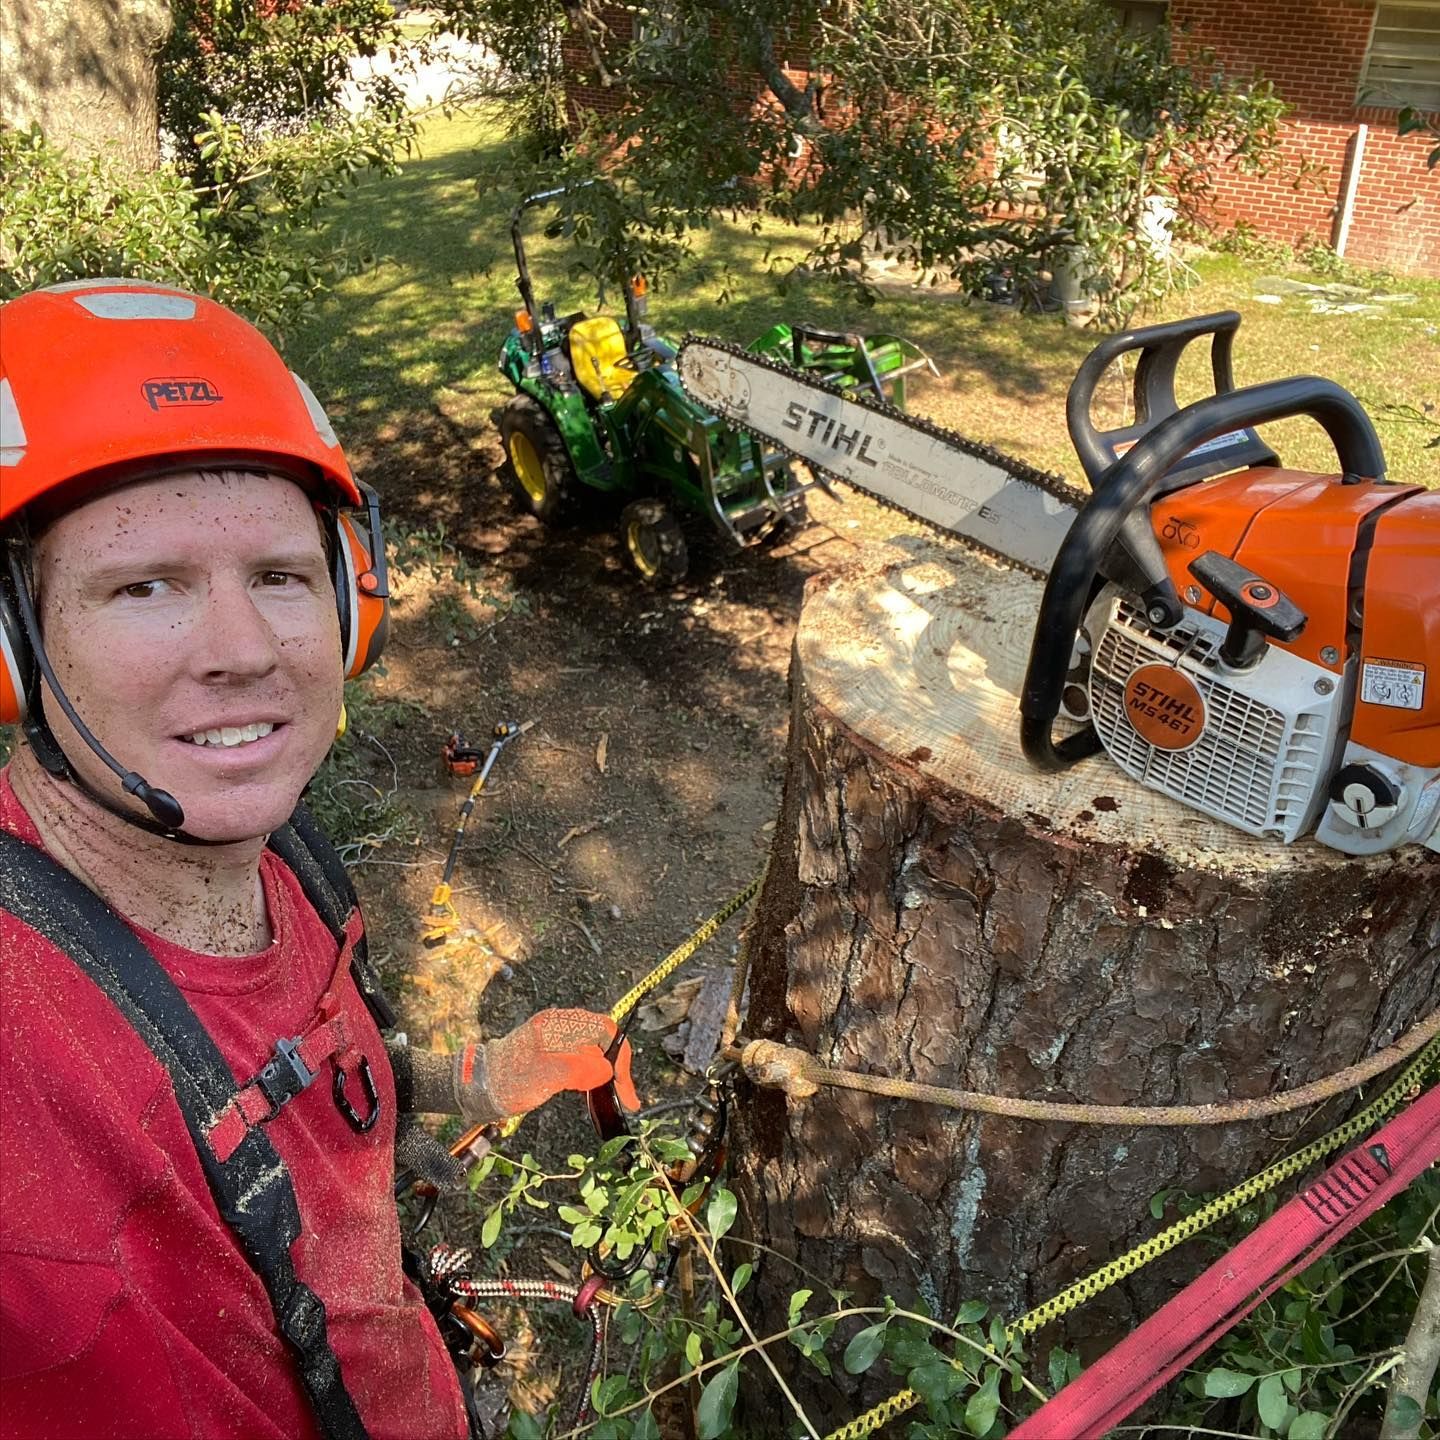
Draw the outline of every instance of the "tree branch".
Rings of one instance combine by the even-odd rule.
[[[804,91],[795,85],[784,72],[776,56],[773,30],[767,23],[732,0],[722,0],[715,8],[726,10],[733,21],[746,31],[755,67],[787,114],[796,121],[803,132],[813,135],[823,128],[816,114],[815,100],[819,81],[812,76]]]
[[[1440,1245],[1430,1245],[1426,1277],[1388,1394],[1380,1440],[1415,1440],[1420,1430],[1440,1357]],[[1405,1419],[1400,1418],[1402,1409],[1410,1413]],[[1406,1399],[1412,1402],[1413,1408],[1401,1404]]]
[[[607,69],[600,46],[592,26],[592,21],[603,29],[603,23],[590,14],[585,0],[562,0],[562,7],[571,26],[584,40],[596,69],[598,81],[603,88],[611,88],[617,80]]]

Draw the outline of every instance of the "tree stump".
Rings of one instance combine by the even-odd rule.
[[[797,1045],[831,1066],[1026,1098],[1121,1104],[1188,1104],[1268,1095],[1327,1075],[1381,1049],[1435,1005],[1440,984],[1440,856],[1416,846],[1362,863],[1309,841],[1286,847],[1249,838],[1128,780],[1102,754],[1056,776],[1033,769],[1020,754],[1017,700],[1042,587],[1033,578],[952,548],[908,540],[810,581],[794,645],[787,779],[769,872],[750,935],[751,995],[746,1035]],[[1156,1191],[1226,1189],[1342,1117],[1350,1097],[1272,1121],[1199,1128],[1123,1128],[1008,1121],[831,1088],[803,1101],[747,1085],[737,1105],[736,1182],[752,1236],[805,1268],[767,1261],[756,1289],[767,1330],[783,1329],[788,1296],[821,1278],[863,1303],[922,1300],[944,1322],[968,1299],[986,1298],[1013,1317],[1159,1228],[1148,1208]],[[1184,1247],[1079,1310],[1068,1337],[1101,1349],[1204,1266]],[[823,1379],[797,1378],[817,1423],[836,1423],[898,1386],[889,1376]]]

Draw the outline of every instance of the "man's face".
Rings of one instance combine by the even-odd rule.
[[[263,837],[286,820],[334,738],[342,698],[343,676],[337,612],[319,523],[309,500],[295,483],[271,475],[192,473],[140,483],[100,497],[58,519],[36,545],[36,579],[42,635],[57,676],[80,716],[117,760],[181,802],[187,832],[214,842]],[[46,696],[46,717],[71,763],[96,790],[131,805],[115,778],[81,741],[53,698]]]

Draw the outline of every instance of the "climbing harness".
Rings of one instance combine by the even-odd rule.
[[[236,1235],[242,1253],[260,1277],[323,1435],[329,1440],[364,1440],[366,1433],[329,1340],[324,1303],[296,1274],[290,1248],[301,1234],[301,1215],[289,1171],[266,1133],[265,1115],[249,1122],[239,1108],[241,1094],[218,1047],[163,967],[130,927],[101,897],[41,850],[0,831],[0,906],[64,952],[106,995],[168,1072],[176,1099],[220,1215]],[[271,839],[271,847],[293,870],[313,908],[335,938],[378,1025],[393,1025],[394,1017],[369,966],[357,920],[351,937],[354,896],[340,860],[300,811]],[[277,1044],[277,1061],[291,1064]],[[226,1114],[239,1114],[240,1122],[224,1121]],[[274,1094],[287,1098],[284,1084]],[[296,1084],[301,1073],[291,1065]]]

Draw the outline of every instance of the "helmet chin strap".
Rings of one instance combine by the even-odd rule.
[[[132,795],[151,812],[147,818],[123,807],[88,783],[65,754],[44,716],[39,685],[32,687],[22,728],[40,763],[49,773],[72,784],[104,810],[140,830],[184,845],[203,846],[231,843],[200,838],[184,830],[184,809],[170,793],[151,786],[138,772],[126,770],[98,741],[70,702],[46,654],[24,571],[14,547],[8,549],[9,574],[27,643],[45,681],[82,741],[120,780],[125,792]]]

